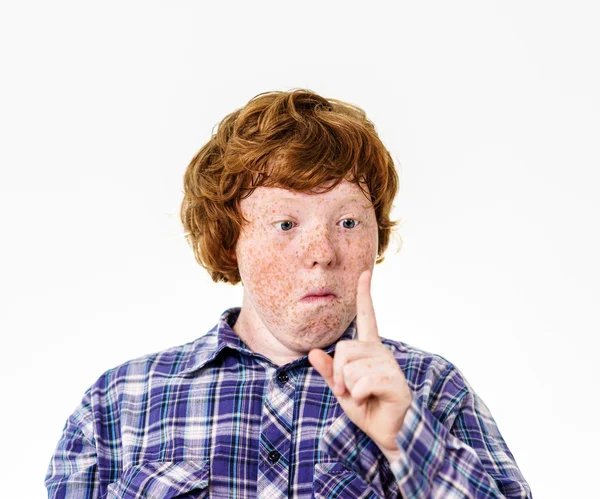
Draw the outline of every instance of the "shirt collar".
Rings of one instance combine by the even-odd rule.
[[[237,319],[242,307],[233,307],[224,311],[221,315],[216,325],[206,334],[195,341],[193,345],[193,352],[183,370],[179,372],[180,375],[187,374],[197,370],[216,358],[223,349],[228,348],[250,356],[256,356],[233,330],[233,326]],[[341,340],[351,340],[356,338],[356,319],[355,317],[342,335],[333,343],[322,350],[328,353],[332,353],[335,349],[336,344]],[[296,366],[302,364],[308,364],[308,356],[306,355],[288,364],[288,366]]]

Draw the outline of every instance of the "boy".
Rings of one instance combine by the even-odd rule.
[[[304,90],[258,94],[243,108],[226,116],[209,142],[196,154],[185,174],[181,218],[196,259],[216,281],[244,284],[243,307],[226,309],[211,332],[187,344],[134,360],[109,370],[87,391],[80,406],[68,420],[45,479],[50,497],[180,497],[531,497],[529,488],[485,405],[454,366],[441,357],[380,336],[370,295],[370,280],[375,263],[381,263],[395,224],[388,216],[399,185],[393,162],[364,112],[357,107]]]

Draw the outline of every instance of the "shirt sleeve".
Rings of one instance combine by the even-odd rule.
[[[463,395],[452,407],[445,407],[444,424],[434,416],[425,403],[413,398],[396,441],[401,452],[401,457],[390,465],[403,498],[433,498],[456,497],[481,498],[531,498],[531,491],[501,435],[489,410],[478,396],[466,385]]]
[[[49,465],[45,480],[49,499],[56,498],[77,499],[81,498],[94,499],[98,497],[98,479],[97,460],[93,421],[90,400],[90,393],[88,389],[81,403],[67,421],[64,427],[63,432]]]
[[[400,454],[398,459],[389,463],[370,439],[344,415],[335,422],[324,436],[320,446],[363,479],[379,497],[413,499],[450,498],[531,498],[531,492],[486,405],[475,393],[459,371],[450,363],[436,373],[430,371],[427,383],[421,385],[430,387],[413,394],[413,398],[396,439]]]

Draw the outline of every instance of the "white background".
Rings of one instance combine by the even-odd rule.
[[[337,2],[104,2],[6,2],[0,10],[1,90],[0,212],[2,231],[0,274],[2,497],[43,497],[46,468],[65,421],[89,385],[105,370],[129,359],[192,340],[208,331],[227,307],[241,305],[241,287],[214,284],[192,256],[178,218],[184,169],[221,119],[260,92],[302,87],[359,105],[367,112],[397,163],[402,185],[394,213],[404,245],[395,256],[393,242],[385,262],[375,268],[373,294],[381,334],[442,355],[456,364],[489,407],[536,498],[589,497],[597,474],[598,424],[599,246],[600,89],[598,12],[595,2],[480,1],[359,3]]]

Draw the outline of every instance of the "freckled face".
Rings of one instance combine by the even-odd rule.
[[[250,223],[244,227],[237,242],[236,255],[244,288],[244,302],[241,310],[248,328],[258,334],[267,336],[266,341],[279,351],[283,349],[303,354],[313,348],[325,347],[338,339],[356,315],[356,292],[359,275],[365,270],[372,270],[377,256],[378,234],[374,208],[357,185],[344,180],[328,193],[310,194],[271,187],[259,187],[240,203],[242,214]],[[305,294],[313,288],[331,288],[336,296],[333,300],[301,301]]]

